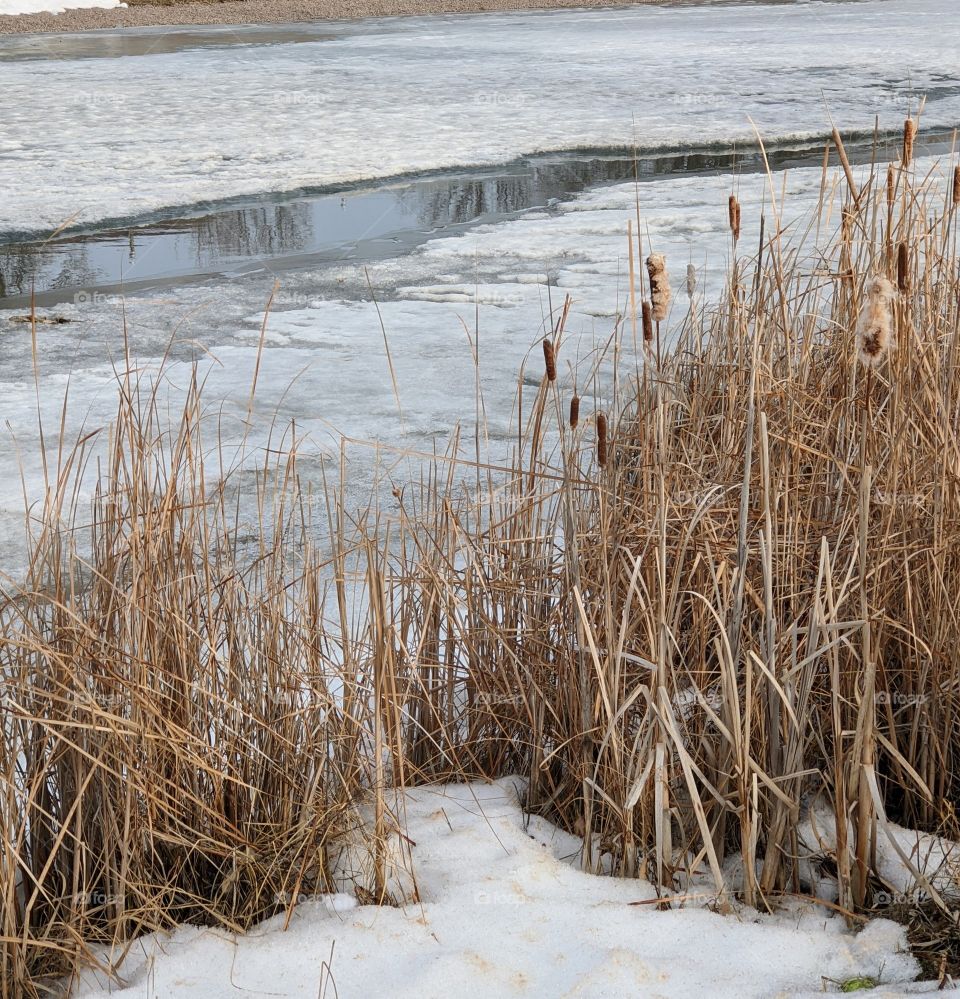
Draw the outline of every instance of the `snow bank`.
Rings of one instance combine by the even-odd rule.
[[[578,841],[540,819],[523,816],[513,780],[492,783],[421,788],[405,795],[406,824],[421,901],[399,909],[360,906],[346,893],[308,900],[296,907],[287,932],[278,916],[241,939],[217,930],[183,927],[171,935],[154,934],[135,945],[122,969],[123,985],[110,988],[104,977],[86,972],[76,994],[79,999],[110,996],[140,998],[149,982],[151,995],[193,999],[300,997],[317,996],[332,951],[332,978],[338,995],[422,999],[426,997],[614,997],[647,996],[734,999],[820,993],[824,976],[839,982],[864,974],[888,983],[871,996],[897,996],[917,973],[916,961],[904,952],[904,930],[888,921],[876,921],[854,936],[822,909],[797,908],[773,918],[747,909],[726,918],[701,907],[660,912],[639,903],[654,897],[647,883],[590,876],[578,870]]]
[[[16,15],[43,12],[60,13],[67,9],[90,8],[94,7],[105,8],[112,8],[126,5],[117,0],[61,0],[6,0],[0,0],[0,15]]]
[[[928,895],[930,886],[948,904],[955,905],[960,902],[960,844],[937,836],[908,829],[887,820],[880,822],[876,838],[876,871],[886,886],[882,889],[889,903],[915,904]],[[820,869],[820,859],[836,855],[837,832],[835,813],[823,803],[814,803],[797,830],[801,852],[801,874],[818,897],[833,901],[839,897],[836,878]],[[847,844],[855,843],[853,823],[848,823]]]

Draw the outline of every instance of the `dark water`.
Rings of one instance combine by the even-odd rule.
[[[98,294],[132,291],[222,275],[238,276],[262,271],[379,259],[399,255],[435,236],[455,233],[475,225],[501,221],[531,210],[542,210],[592,187],[631,180],[732,171],[751,172],[764,168],[760,151],[716,150],[671,153],[636,158],[625,150],[582,151],[525,158],[496,169],[441,172],[367,186],[241,199],[154,214],[148,217],[67,232],[47,241],[0,240],[0,307],[23,308],[34,289],[37,303],[46,306],[68,301],[87,302]],[[768,151],[770,166],[776,169],[822,162],[822,143],[787,146]],[[848,151],[854,163],[895,157],[899,138],[890,136],[875,148],[872,138],[850,143]],[[924,141],[924,152],[945,148],[950,136],[933,136]]]

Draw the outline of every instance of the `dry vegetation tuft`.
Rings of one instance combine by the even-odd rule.
[[[653,355],[653,324],[668,320],[665,262],[652,255],[638,358],[620,329],[574,390],[561,379],[567,306],[543,342],[544,376],[534,399],[525,398],[512,473],[476,467],[473,501],[452,486],[451,458],[401,499],[399,517],[348,520],[340,494],[328,491],[322,551],[297,479],[296,441],[288,440],[258,477],[259,532],[242,544],[228,474],[213,488],[197,385],[173,430],[165,429],[154,397],[125,376],[111,445],[91,514],[73,498],[85,445],[52,472],[29,576],[0,603],[5,721],[1,756],[2,996],[18,996],[87,955],[86,946],[190,919],[240,929],[333,882],[332,858],[368,804],[371,863],[364,898],[386,901],[396,826],[385,789],[405,783],[521,773],[529,780],[528,806],[584,837],[584,867],[651,879],[667,896],[706,866],[722,909],[737,895],[759,908],[808,889],[797,828],[810,802],[826,803],[837,819],[838,845],[818,862],[839,880],[839,908],[851,915],[867,912],[882,884],[873,855],[889,818],[918,829],[955,831],[960,745],[960,484],[956,185],[920,175],[908,127],[901,161],[848,188],[839,219],[825,196],[806,234],[784,243],[775,209],[753,256],[742,255],[740,203],[730,201],[732,262],[725,299],[704,312],[691,305],[662,361]],[[914,937],[956,931],[949,901],[925,882]],[[728,884],[731,857],[742,858],[743,879]]]

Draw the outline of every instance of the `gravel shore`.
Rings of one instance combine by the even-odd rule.
[[[176,25],[278,23],[331,19],[512,10],[625,6],[631,4],[613,3],[608,0],[225,0],[221,2],[136,3],[124,8],[93,8],[68,10],[60,14],[41,13],[13,16],[0,15],[0,34],[80,32],[103,29]],[[634,0],[634,3],[662,2],[662,0]]]

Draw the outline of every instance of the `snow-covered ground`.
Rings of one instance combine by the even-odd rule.
[[[3,84],[0,103],[0,230],[48,230],[70,219],[86,222],[135,215],[165,206],[389,176],[444,166],[499,163],[535,151],[612,145],[645,150],[753,141],[751,118],[768,141],[829,132],[829,114],[843,127],[870,131],[878,114],[882,128],[899,128],[905,112],[927,96],[926,124],[952,126],[959,122],[960,10],[954,0],[842,0],[838,2],[643,6],[621,9],[390,19],[315,27],[284,29],[285,42],[267,44],[262,33],[233,27],[205,32],[222,44],[196,47],[196,28],[180,51],[171,32],[156,32],[156,49],[137,56],[72,57],[69,39],[35,58],[22,58],[25,41],[0,39]]]
[[[920,970],[907,949],[903,927],[876,920],[855,936],[826,907],[799,903],[772,917],[744,908],[727,917],[710,911],[710,897],[688,898],[670,911],[657,911],[653,889],[646,882],[592,876],[578,870],[579,840],[520,810],[515,782],[507,779],[495,783],[423,788],[407,792],[404,803],[406,842],[396,855],[409,855],[420,899],[398,908],[359,906],[348,893],[305,900],[296,908],[287,931],[278,915],[240,940],[222,931],[187,927],[138,940],[123,966],[119,985],[88,971],[75,993],[76,999],[164,997],[207,999],[335,996],[404,999],[535,997],[739,999],[821,995],[858,976],[882,983],[868,995],[886,998],[936,986],[909,986]]]
[[[106,8],[125,6],[120,0],[0,0],[0,15],[17,15],[41,12],[60,13],[67,9],[89,8],[93,7]]]

